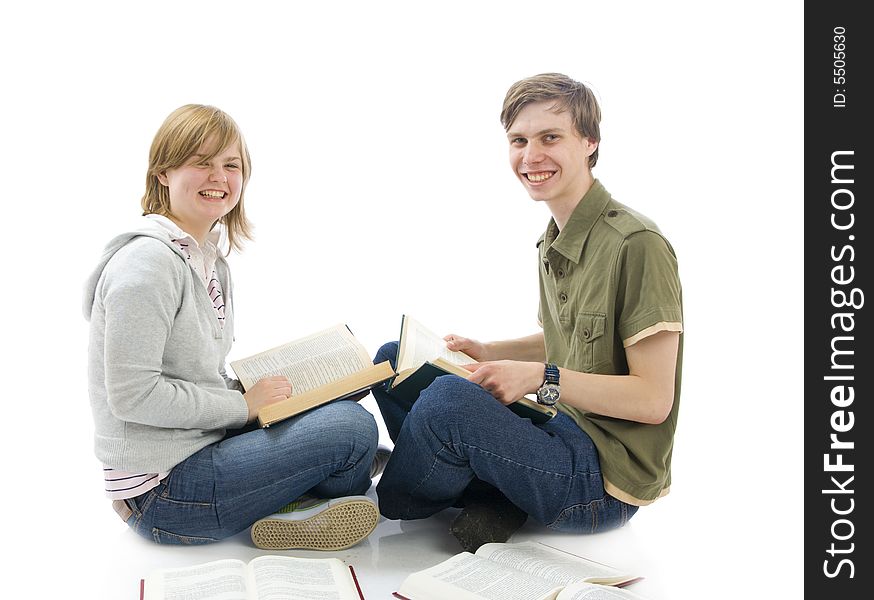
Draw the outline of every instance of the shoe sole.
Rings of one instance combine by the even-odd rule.
[[[375,504],[369,501],[351,500],[331,506],[318,514],[303,520],[296,521],[266,518],[255,523],[251,530],[251,538],[256,547],[269,550],[303,549],[332,551],[345,549],[353,546],[368,537],[378,524],[379,512]]]

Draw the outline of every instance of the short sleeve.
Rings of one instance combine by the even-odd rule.
[[[676,257],[671,245],[657,232],[646,230],[632,234],[624,241],[619,257],[616,308],[618,332],[626,347],[648,336],[663,330],[682,332],[682,296]]]

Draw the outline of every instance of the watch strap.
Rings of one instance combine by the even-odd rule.
[[[558,384],[560,379],[560,373],[558,368],[555,364],[551,363],[545,363],[544,376],[544,384]]]

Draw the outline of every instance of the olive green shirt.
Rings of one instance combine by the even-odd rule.
[[[625,348],[650,335],[664,330],[680,332],[673,406],[667,419],[658,426],[599,415],[559,403],[556,408],[571,417],[592,439],[598,451],[606,490],[611,495],[632,505],[645,505],[668,493],[671,482],[671,459],[679,402],[683,343],[681,290],[675,252],[652,221],[615,201],[596,179],[561,231],[552,219],[538,243],[540,262],[540,297],[539,318],[544,330],[547,361],[578,372],[614,375],[629,374]]]

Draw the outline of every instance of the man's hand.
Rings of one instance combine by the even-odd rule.
[[[251,422],[255,420],[260,410],[265,407],[287,398],[291,395],[292,387],[286,376],[273,376],[259,380],[249,391],[243,394],[248,407],[248,418],[247,422]]]
[[[481,386],[503,404],[508,405],[520,399],[526,394],[534,392],[542,385],[544,377],[544,364],[540,362],[525,362],[506,360],[482,362],[463,366],[472,372],[468,380]]]
[[[486,361],[491,359],[488,355],[487,345],[478,341],[453,334],[449,334],[443,338],[447,343],[447,348],[452,351],[461,351],[477,361]]]

